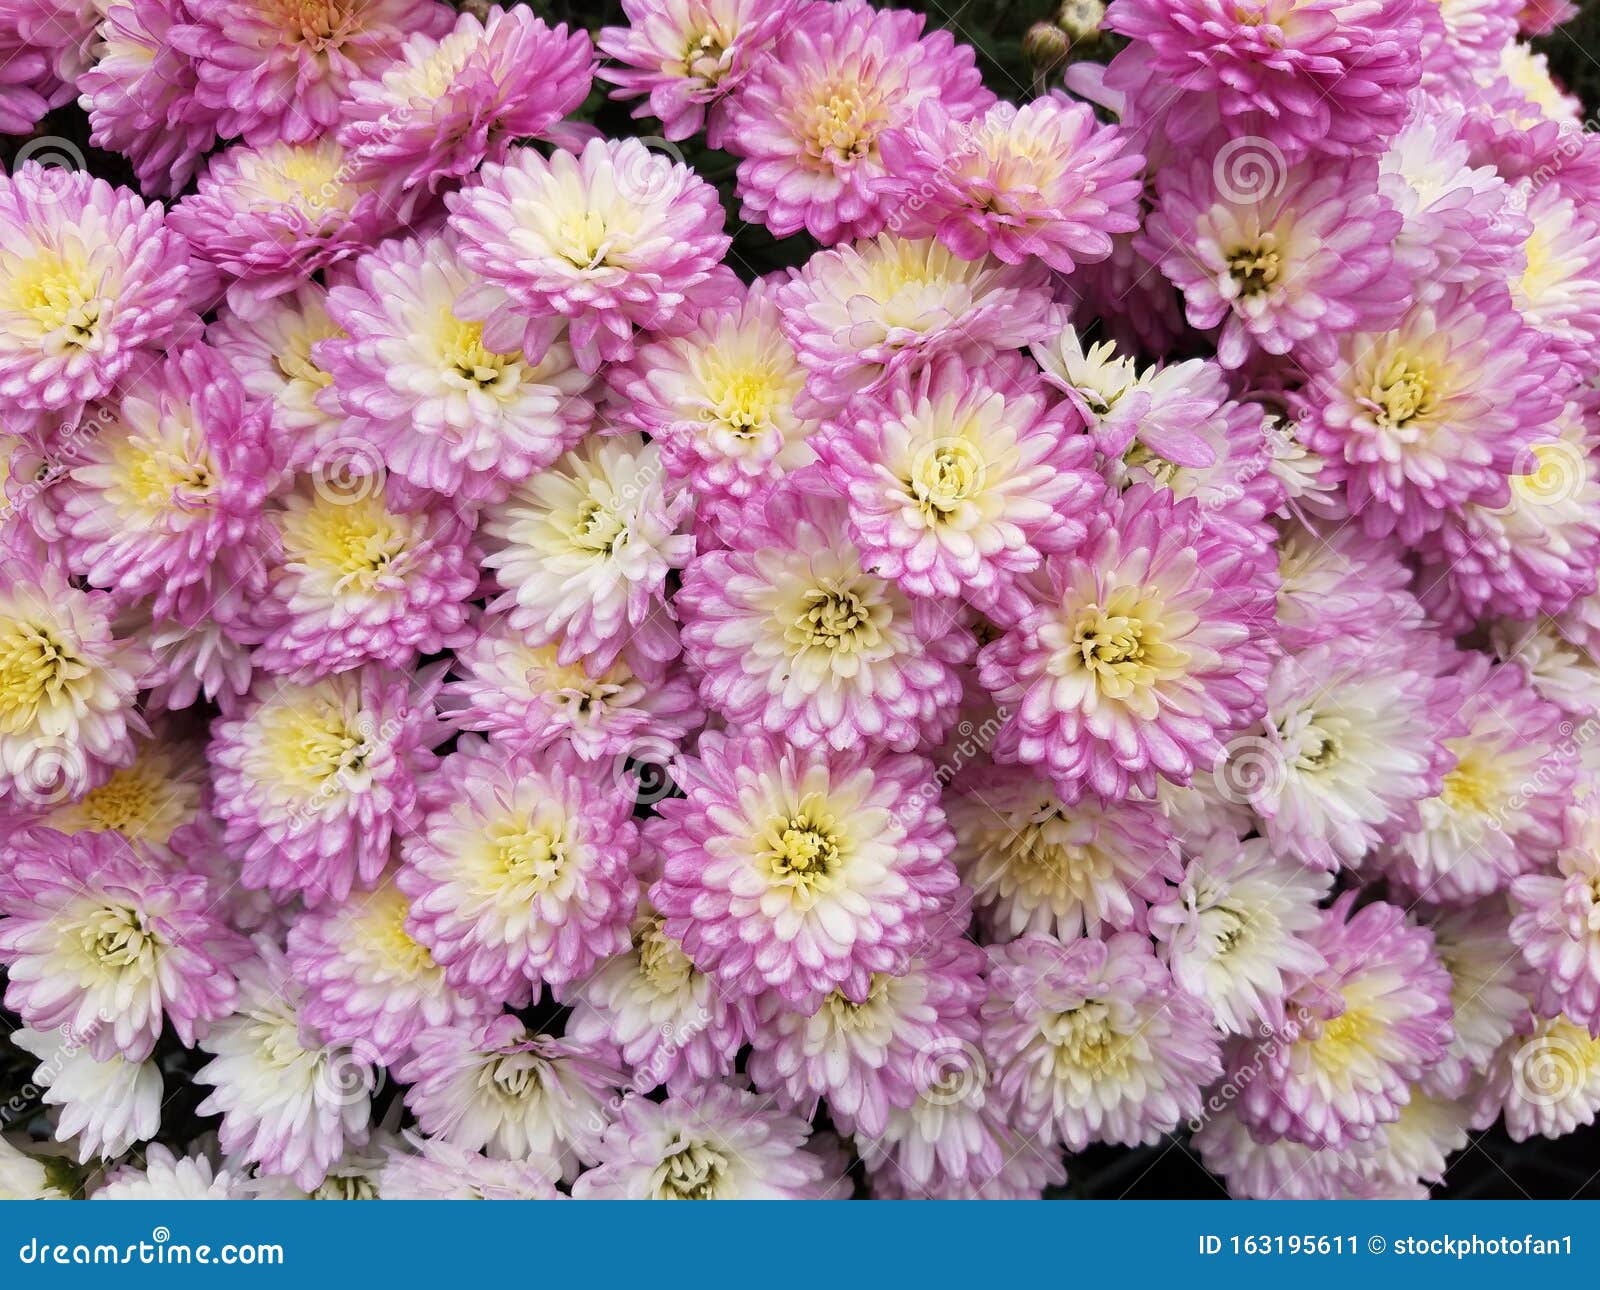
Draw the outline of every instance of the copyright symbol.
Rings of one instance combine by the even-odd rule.
[[[1384,1237],[1375,1235],[1370,1238],[1368,1242],[1369,1251],[1373,1254],[1382,1254],[1386,1248],[1386,1242]]]

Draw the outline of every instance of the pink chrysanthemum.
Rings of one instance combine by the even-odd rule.
[[[1571,841],[1556,856],[1555,871],[1525,874],[1513,880],[1509,889],[1514,914],[1509,933],[1532,969],[1536,988],[1532,1006],[1542,1015],[1562,1015],[1600,1035],[1600,818],[1583,811],[1573,825]]]
[[[550,1181],[548,1161],[535,1157],[518,1160],[494,1160],[441,1139],[429,1139],[408,1131],[405,1135],[416,1154],[391,1149],[378,1180],[379,1198],[391,1200],[555,1200],[564,1198]]]
[[[1521,457],[1537,442],[1555,437],[1554,424],[1564,405],[1555,360],[1539,335],[1520,318],[1504,285],[1488,281],[1477,288],[1451,287],[1435,301],[1414,304],[1390,331],[1356,331],[1339,339],[1334,356],[1293,399],[1304,412],[1304,439],[1346,482],[1352,505],[1369,534],[1397,531],[1403,541],[1413,542],[1443,522],[1446,509],[1470,500],[1491,506],[1504,505]]]
[[[1106,259],[1112,252],[1111,235],[1136,231],[1145,158],[1128,147],[1128,136],[1116,127],[1099,125],[1089,104],[1073,101],[1058,91],[1020,106],[1000,101],[972,121],[954,118],[942,104],[925,102],[907,125],[887,131],[879,140],[884,162],[895,179],[904,208],[891,212],[889,222],[900,234],[932,234],[963,258],[976,261],[987,255],[1014,265],[1036,257],[1060,273],[1071,273],[1079,264]]]
[[[1256,349],[1275,356],[1294,352],[1308,361],[1330,361],[1339,334],[1386,325],[1400,313],[1409,291],[1409,277],[1394,272],[1394,243],[1402,228],[1402,217],[1379,192],[1376,160],[1304,163],[1286,169],[1269,158],[1240,177],[1213,163],[1209,153],[1202,160],[1163,167],[1157,177],[1157,203],[1145,226],[1142,248],[1184,294],[1188,320],[1199,329],[1219,328],[1218,357],[1225,367],[1239,368]]]
[[[1308,154],[1358,154],[1378,151],[1406,118],[1408,93],[1419,83],[1421,30],[1412,0],[1256,0],[1230,5],[1214,0],[1117,0],[1106,17],[1110,28],[1133,39],[1142,78],[1161,87],[1163,101],[1180,92],[1166,113],[1180,127],[1197,102],[1221,117],[1230,136],[1268,143],[1293,160]]]
[[[601,964],[586,980],[562,993],[574,1004],[565,1032],[576,1041],[614,1048],[631,1069],[630,1085],[637,1091],[717,1080],[733,1073],[737,1053],[746,1040],[747,1006],[724,990],[717,981],[697,969],[677,942],[665,933],[663,918],[641,897],[628,948]]]
[[[198,103],[218,114],[220,133],[226,137],[242,135],[254,147],[275,142],[306,143],[339,124],[352,81],[374,74],[398,53],[405,39],[418,33],[438,37],[448,31],[455,17],[452,8],[435,0],[180,0],[187,22],[172,28],[171,43],[195,62]]]
[[[896,202],[895,185],[878,147],[885,131],[908,124],[920,105],[930,104],[959,119],[969,119],[995,101],[982,84],[972,50],[941,29],[923,36],[925,17],[908,11],[877,9],[861,0],[806,4],[798,9],[769,55],[754,66],[749,80],[728,103],[727,146],[738,156],[737,187],[743,220],[765,224],[776,237],[806,230],[824,245],[877,234],[889,224]]]
[[[352,282],[332,288],[325,307],[343,335],[318,345],[313,356],[333,380],[319,404],[344,413],[344,429],[376,446],[389,469],[415,484],[449,496],[477,500],[501,500],[511,486],[551,464],[580,439],[594,410],[585,394],[591,379],[575,368],[570,346],[557,340],[535,362],[518,350],[498,351],[485,346],[482,323],[461,321],[453,306],[480,281],[461,265],[453,237],[438,234],[418,239],[391,240],[355,262]]]
[[[301,1012],[306,1022],[331,1042],[369,1047],[376,1062],[388,1066],[403,1060],[421,1030],[484,1015],[487,1006],[450,988],[428,950],[414,939],[407,927],[411,905],[390,876],[371,891],[353,893],[347,901],[300,914],[288,934],[287,956],[295,978],[305,992]]]
[[[679,336],[655,338],[640,347],[628,363],[611,368],[605,376],[611,393],[608,410],[624,425],[647,434],[660,445],[662,467],[672,483],[690,488],[696,496],[696,523],[710,522],[718,532],[736,533],[742,504],[786,473],[807,465],[816,457],[808,440],[817,429],[816,408],[803,392],[807,375],[783,329],[773,287],[761,279],[746,288],[741,300],[702,311],[693,328]]]
[[[50,51],[30,41],[17,24],[15,12],[5,12],[0,33],[0,135],[29,135],[50,110],[70,100],[73,87],[56,76]],[[8,4],[7,11],[19,6]]]
[[[996,617],[1021,613],[1027,602],[1016,589],[1016,576],[1037,569],[1045,555],[1070,552],[1084,536],[1086,514],[1102,497],[1105,483],[1093,468],[1093,445],[1067,403],[1051,407],[1027,359],[1015,355],[975,370],[961,359],[950,355],[912,377],[890,383],[873,398],[855,401],[816,445],[825,475],[847,501],[850,531],[866,563],[877,574],[890,576],[911,596],[967,596]]]
[[[471,638],[467,601],[478,589],[477,553],[472,543],[473,512],[458,510],[442,497],[381,474],[346,478],[337,462],[328,470],[299,477],[294,488],[270,502],[266,515],[276,535],[265,595],[253,609],[251,629],[260,643],[252,659],[262,670],[304,681],[373,661],[405,668],[419,656],[463,644]],[[363,443],[347,440],[359,457],[372,451]]]
[[[1277,598],[1277,637],[1285,651],[1296,652],[1328,640],[1373,641],[1422,624],[1423,612],[1409,589],[1413,574],[1402,560],[1404,553],[1391,538],[1371,538],[1356,524],[1310,526],[1292,521],[1281,528],[1277,542],[1280,583]]]
[[[147,378],[133,383],[115,404],[98,409],[95,431],[54,493],[61,545],[68,566],[127,605],[149,596],[151,614],[164,617],[176,612],[185,593],[207,581],[220,586],[247,580],[253,588],[260,581],[260,557],[267,536],[261,503],[274,479],[264,415],[248,405],[244,390],[221,353],[199,343],[160,364]]]
[[[701,739],[697,756],[673,763],[673,778],[688,796],[657,803],[658,821],[646,827],[664,858],[662,873],[649,895],[665,919],[664,928],[696,965],[731,990],[746,995],[765,985],[798,1009],[814,1008],[836,990],[855,1003],[867,1001],[874,973],[903,973],[927,934],[928,925],[957,889],[956,871],[949,861],[952,839],[937,803],[932,764],[917,756],[877,753],[859,743],[846,752],[799,751],[770,736],[730,737],[707,732]]]
[[[565,317],[573,351],[584,372],[629,357],[636,328],[659,329],[719,298],[728,280],[720,263],[730,243],[716,190],[685,164],[648,150],[639,140],[591,140],[578,155],[560,149],[547,158],[531,148],[514,149],[506,163],[486,165],[477,184],[448,196],[450,225],[461,238],[460,258],[487,282],[457,302],[460,317],[485,323],[485,342],[502,353],[520,349],[539,357]]]
[[[409,35],[393,61],[369,69],[365,77],[352,82],[339,114],[338,138],[349,151],[352,179],[376,182],[387,204],[403,218],[444,184],[464,179],[485,162],[503,163],[513,140],[541,137],[583,101],[591,84],[594,56],[587,32],[569,32],[565,24],[552,28],[520,4],[508,9],[492,5],[483,19],[468,11],[458,15],[453,28],[438,37],[428,30]]]
[[[590,1046],[530,1032],[516,1016],[500,1015],[487,1022],[469,1022],[424,1030],[414,1045],[413,1056],[396,1070],[396,1076],[410,1086],[404,1097],[422,1132],[469,1151],[483,1150],[492,1159],[525,1160],[539,1165],[551,1181],[572,1181],[584,1166],[596,1163],[611,1106],[625,1080],[621,1072],[608,1068]]]
[[[304,283],[293,291],[275,297],[248,320],[226,309],[207,331],[207,342],[225,357],[250,398],[266,405],[273,446],[284,468],[301,471],[310,467],[321,451],[338,442],[345,417],[322,406],[319,397],[333,382],[333,376],[319,360],[318,342],[345,336],[341,327],[327,315],[327,289],[314,283]]]
[[[1126,932],[1103,940],[1085,939],[1066,944],[1036,933],[990,949],[989,996],[982,1008],[982,1050],[993,1064],[994,1091],[1009,1109],[1009,1122],[1022,1133],[1064,1143],[1069,1151],[1081,1151],[1093,1141],[1133,1146],[1152,1143],[1200,1110],[1202,1088],[1221,1073],[1219,1044],[1208,1015],[1179,991],[1143,936]]]
[[[352,181],[347,153],[331,136],[304,143],[275,142],[259,147],[238,145],[213,157],[194,192],[173,206],[169,223],[185,236],[197,257],[228,277],[227,306],[244,318],[259,316],[267,302],[295,289],[315,274],[364,250],[390,223],[369,186]]]
[[[639,888],[630,870],[639,839],[631,817],[633,799],[604,768],[580,761],[570,748],[558,746],[535,753],[508,750],[467,735],[440,768],[426,819],[404,840],[398,886],[412,901],[409,930],[432,954],[453,986],[476,997],[522,1004],[539,983],[559,987],[583,978],[603,959],[626,950]]]
[[[724,147],[727,117],[726,99],[741,86],[755,65],[763,59],[793,15],[800,0],[622,0],[628,26],[602,28],[597,41],[600,49],[612,62],[600,69],[600,77],[617,87],[610,96],[616,100],[647,96],[634,110],[633,117],[656,116],[668,140],[686,139],[705,127],[710,148]]]
[[[1153,796],[1158,775],[1182,784],[1220,760],[1225,739],[1261,714],[1268,670],[1274,575],[1259,552],[1226,540],[1207,524],[1196,503],[1136,484],[1093,519],[1089,539],[1077,556],[1051,558],[1031,581],[1035,605],[1020,623],[980,651],[977,665],[983,683],[1009,713],[993,745],[996,758],[1043,766],[1065,799],[1074,801],[1087,787],[1107,798],[1124,797],[1132,787]]]
[[[1445,1055],[1452,1037],[1449,976],[1434,953],[1432,933],[1408,923],[1401,908],[1378,901],[1353,911],[1357,893],[1349,892],[1328,909],[1308,939],[1326,964],[1286,1000],[1284,1021],[1236,1044],[1229,1058],[1229,1076],[1239,1089],[1238,1114],[1259,1140],[1283,1137],[1310,1146],[1335,1151],[1372,1137],[1380,1125],[1395,1121],[1411,1096],[1411,1085]]]
[[[1430,72],[1463,72],[1469,74],[1494,67],[1503,48],[1515,39],[1522,0],[1432,0],[1431,4],[1420,7],[1431,20],[1423,25],[1422,62]]]
[[[239,716],[214,722],[209,753],[214,787],[212,810],[223,823],[225,844],[246,887],[268,890],[281,899],[298,892],[311,907],[346,900],[353,887],[374,885],[385,868],[394,839],[414,829],[422,818],[417,785],[439,763],[431,750],[443,735],[432,708],[432,678],[416,683],[405,677],[372,668],[346,672],[301,686],[262,676]]]
[[[79,80],[80,102],[90,117],[92,144],[128,156],[143,191],[163,196],[184,189],[217,137],[216,114],[196,100],[198,81],[193,63],[176,49],[170,37],[174,23],[181,20],[181,6],[170,0],[112,0],[98,29],[94,63]]]
[[[141,354],[159,350],[194,321],[193,303],[205,295],[207,275],[194,269],[184,239],[165,226],[162,208],[83,172],[50,169],[30,160],[0,182],[0,396],[23,409],[64,410],[107,394]]]
[[[236,628],[245,621],[245,602],[255,590],[248,579],[220,587],[215,577],[184,592],[170,617],[152,617],[144,603],[123,615],[124,627],[148,658],[137,679],[146,712],[177,711],[193,706],[198,699],[216,703],[225,714],[237,710],[237,700],[249,690],[254,673],[250,648],[240,640]]]
[[[483,562],[504,592],[490,605],[534,643],[558,645],[556,660],[565,667],[583,662],[593,671],[605,672],[624,654],[637,672],[656,670],[679,654],[674,609],[667,603],[667,578],[689,561],[695,538],[686,531],[693,495],[667,492],[658,447],[635,434],[591,436],[548,469],[521,482],[504,501],[487,508],[481,532],[492,550]]]
[[[805,1118],[813,1114],[819,1098],[825,1098],[835,1121],[850,1132],[878,1136],[886,1131],[891,1108],[911,1109],[920,1094],[923,1074],[956,1053],[976,1050],[978,1008],[984,996],[984,952],[960,935],[960,928],[947,932],[917,953],[903,973],[873,973],[865,999],[855,1000],[836,990],[814,1010],[797,1010],[782,995],[764,994],[755,999],[748,1072],[755,1087]]]
[[[371,1096],[379,1084],[370,1046],[326,1043],[305,1021],[303,995],[277,945],[262,936],[255,943],[255,954],[239,970],[239,999],[234,1013],[212,1027],[199,1044],[213,1059],[194,1075],[194,1082],[212,1088],[197,1114],[220,1114],[219,1142],[223,1151],[259,1165],[262,1175],[285,1175],[306,1192],[316,1189],[347,1147],[365,1144],[369,1130]]]
[[[891,580],[868,571],[866,559],[846,535],[846,509],[813,467],[790,477],[753,505],[729,549],[704,554],[688,565],[676,603],[685,620],[682,635],[686,660],[699,676],[702,698],[731,724],[760,727],[800,747],[852,748],[866,738],[903,752],[937,740],[953,721],[962,683],[955,667],[968,659],[974,642],[955,606],[906,596]]]
[[[1261,832],[1277,854],[1323,868],[1355,867],[1373,848],[1420,824],[1418,803],[1437,794],[1452,758],[1439,738],[1455,709],[1456,687],[1439,679],[1428,664],[1429,645],[1420,637],[1400,634],[1362,643],[1332,640],[1277,660],[1266,690],[1266,711],[1260,726],[1231,743],[1216,778],[1222,791],[1249,803],[1259,819]]]
[[[1461,694],[1455,719],[1441,733],[1454,762],[1444,776],[1439,793],[1421,803],[1421,824],[1378,854],[1378,865],[1392,880],[1432,902],[1458,904],[1504,889],[1512,878],[1545,862],[1561,844],[1564,832],[1563,813],[1577,767],[1572,723],[1562,721],[1559,709],[1537,697],[1519,667],[1495,664],[1479,653],[1462,654],[1453,673]]]
[[[835,1179],[824,1176],[824,1158],[805,1148],[811,1126],[803,1119],[771,1107],[753,1093],[727,1084],[713,1083],[682,1091],[660,1103],[636,1096],[625,1099],[598,1150],[599,1164],[574,1182],[573,1195],[579,1199],[662,1200],[730,1200],[821,1199]]]
[[[678,668],[661,677],[640,677],[620,658],[604,671],[591,672],[581,664],[560,664],[556,644],[535,645],[500,614],[485,617],[474,641],[456,650],[452,679],[441,692],[441,706],[456,729],[484,732],[492,741],[532,751],[565,741],[586,761],[613,758],[634,750],[661,750],[673,747],[704,718],[693,682]]]
[[[1536,1136],[1560,1138],[1593,1123],[1600,1108],[1600,1041],[1585,1027],[1559,1016],[1530,1018],[1497,1052],[1478,1095],[1480,1122],[1491,1122],[1503,1113],[1506,1133],[1517,1142]]]
[[[994,767],[958,778],[943,801],[956,835],[955,859],[994,940],[1003,942],[1031,932],[1048,933],[1064,941],[1131,929],[1144,930],[1147,907],[1162,897],[1183,871],[1173,833],[1158,805],[1130,799],[1102,805],[1091,797],[1074,804],[1063,803],[1047,778],[1023,767]]]
[[[1527,322],[1542,334],[1551,338],[1553,348],[1577,371],[1590,372],[1595,348],[1600,342],[1600,220],[1595,219],[1593,205],[1568,198],[1557,185],[1546,183],[1522,198],[1521,207],[1532,229],[1522,247],[1527,267],[1510,279],[1513,300]]]
[[[137,681],[147,659],[137,644],[118,634],[110,596],[74,587],[63,571],[32,556],[6,559],[6,578],[0,582],[0,801],[25,809],[74,799],[135,757],[134,737],[147,729],[135,708]]]
[[[62,1029],[97,1058],[146,1059],[167,1027],[191,1047],[207,1025],[228,1014],[235,1006],[237,987],[232,968],[246,954],[245,944],[212,913],[216,898],[205,879],[180,867],[170,855],[143,849],[113,830],[67,834],[37,827],[7,838],[5,875],[0,880],[0,959],[8,973],[4,1003],[35,1030]]]
[[[807,390],[826,409],[840,408],[856,395],[878,389],[896,376],[909,376],[942,354],[957,354],[977,362],[1043,338],[1052,332],[1049,272],[1038,262],[1004,266],[995,260],[965,261],[933,239],[906,240],[886,233],[868,241],[813,255],[801,272],[776,291],[783,326],[808,373]]]

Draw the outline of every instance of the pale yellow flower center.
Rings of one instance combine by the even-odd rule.
[[[1077,1008],[1047,1017],[1042,1024],[1043,1034],[1053,1049],[1058,1067],[1100,1074],[1112,1079],[1126,1066],[1127,1042],[1112,1026],[1108,1006],[1096,1001],[1088,1001]]]
[[[808,900],[828,889],[842,866],[843,841],[834,818],[818,803],[806,801],[794,815],[778,817],[769,824],[757,840],[758,858],[772,884],[789,889],[797,899]]]
[[[305,506],[287,509],[278,520],[288,560],[334,578],[335,590],[371,590],[391,571],[394,564],[406,551],[412,534],[404,520],[387,511],[380,492],[361,497],[312,497]]]
[[[79,926],[80,943],[90,962],[109,968],[124,968],[139,964],[149,967],[158,947],[158,941],[147,927],[138,911],[124,906],[105,906],[92,912]]]
[[[806,649],[816,648],[839,654],[853,654],[875,647],[881,639],[881,629],[888,616],[887,607],[872,603],[859,588],[842,579],[828,579],[820,586],[812,588],[803,595],[801,609],[787,633],[790,642]]]
[[[79,658],[45,626],[26,621],[15,620],[0,624],[0,732],[16,733],[32,724],[39,706],[59,703],[68,693],[72,684],[90,674],[89,666]]]
[[[676,1200],[695,1200],[714,1199],[718,1192],[729,1161],[711,1145],[699,1142],[686,1142],[679,1146],[660,1163],[652,1174],[649,1191],[653,1199]]]
[[[71,347],[79,347],[89,342],[100,319],[100,286],[82,252],[75,249],[43,250],[19,269],[9,285],[9,292],[15,308],[34,319],[42,333],[59,333],[63,343]]]

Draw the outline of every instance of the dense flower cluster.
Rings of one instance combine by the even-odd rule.
[[[97,147],[124,153],[141,191],[26,159],[0,179],[0,864],[1,1069],[25,1073],[37,1112],[0,1151],[0,1194],[192,1197],[1023,1198],[1063,1187],[1078,1152],[1179,1142],[1237,1198],[1422,1196],[1475,1131],[1559,1137],[1600,1114],[1600,146],[1525,39],[1570,17],[1566,5],[1398,0],[1110,0],[1103,39],[1022,104],[997,99],[970,48],[914,13],[857,0],[623,0],[627,24],[586,33],[507,7],[420,0],[105,0],[0,32],[0,129],[20,135],[77,95]],[[785,270],[751,273],[730,211],[783,242]],[[606,138],[590,121],[607,92],[641,119],[640,137]],[[167,1119],[173,1080],[196,1086],[188,1143]]]

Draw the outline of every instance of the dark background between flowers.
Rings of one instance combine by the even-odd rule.
[[[1554,1141],[1511,1142],[1499,1127],[1479,1136],[1453,1158],[1444,1183],[1433,1190],[1436,1198],[1513,1199],[1600,1199],[1600,1126]],[[1055,81],[1027,59],[1022,42],[1032,24],[1050,20],[1060,0],[900,0],[891,6],[925,12],[930,27],[943,27],[976,49],[986,82],[1000,96],[1020,101]],[[1049,1194],[1059,1198],[1220,1198],[1223,1188],[1200,1166],[1181,1131],[1150,1147],[1133,1149],[1097,1147],[1067,1160],[1070,1184]],[[699,138],[677,144],[685,160],[721,192],[735,236],[730,258],[745,278],[803,262],[816,247],[804,234],[776,241],[762,228],[740,222],[733,192],[733,158],[706,149]],[[1591,123],[1600,115],[1600,0],[1579,0],[1580,15],[1560,30],[1533,43],[1546,54],[1557,78],[1583,100]],[[113,182],[134,186],[133,174],[121,157],[90,147],[87,118],[74,103],[51,113],[29,138],[0,138],[0,163],[9,168],[17,153],[56,158],[70,149],[50,149],[49,141],[62,140],[83,155],[88,170]],[[166,1037],[158,1051],[168,1084],[161,1139],[178,1148],[216,1127],[217,1119],[195,1113],[208,1090],[189,1084],[197,1062]],[[19,1019],[0,1009],[0,1131],[15,1132],[30,1126],[45,1134],[29,1081],[35,1061],[4,1038]],[[620,0],[536,0],[530,6],[544,19],[596,30],[625,22]],[[652,136],[657,128],[653,119],[632,120],[629,105],[610,102],[598,86],[577,114],[613,136]],[[401,1091],[386,1084],[375,1099],[375,1119]],[[1114,46],[1081,46],[1072,56],[1103,58]],[[8,1114],[12,1098],[21,1095],[32,1111]],[[477,0],[455,0],[459,7],[481,8]],[[865,1193],[857,1163],[858,1194]]]

